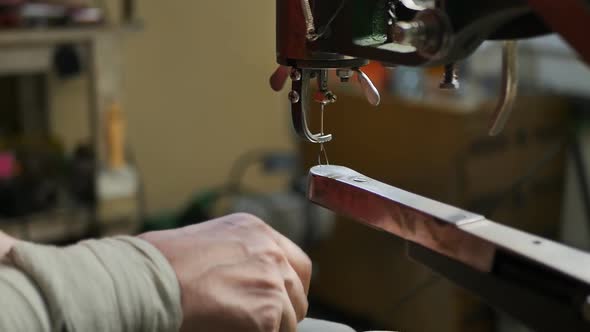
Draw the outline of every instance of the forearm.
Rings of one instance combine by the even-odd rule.
[[[198,331],[259,330],[267,323],[294,331],[297,318],[305,314],[307,302],[305,298],[311,270],[307,257],[300,250],[256,219],[238,215],[189,228],[146,234],[142,238],[151,242],[129,237],[88,241],[64,249],[16,241],[10,237],[8,242],[0,240],[0,249],[10,249],[2,266],[0,262],[0,331],[59,331],[178,331],[181,325],[188,331],[195,327]],[[331,323],[306,320],[296,329],[300,331],[327,332],[353,332],[349,327]],[[291,327],[283,323],[284,314],[276,315],[275,309],[293,314]],[[178,280],[184,280],[184,308],[181,305],[181,288]],[[272,257],[286,257],[282,265]],[[183,308],[190,323],[182,320]],[[285,285],[291,285],[288,292]],[[261,256],[254,255],[259,251]]]
[[[3,310],[0,314],[0,330],[21,331],[170,331],[177,331],[181,323],[180,291],[174,272],[166,260],[154,247],[138,238],[123,238],[88,241],[64,249],[25,243],[18,243],[7,256],[10,266],[0,269],[0,307],[9,308],[10,314]]]

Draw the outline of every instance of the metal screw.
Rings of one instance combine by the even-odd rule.
[[[351,69],[337,69],[336,73],[337,75],[340,79],[342,83],[348,82],[352,76],[353,73]]]
[[[328,102],[329,103],[335,103],[337,101],[337,97],[333,92],[329,91],[325,95]]]
[[[302,75],[300,71],[296,69],[292,69],[290,76],[291,80],[296,81],[300,81],[302,77]]]
[[[294,91],[290,91],[288,97],[291,103],[294,104],[298,103],[300,100],[300,96],[298,92],[293,90]]]
[[[367,179],[363,177],[356,177],[352,179],[354,180],[352,181],[360,183],[364,183],[368,182],[368,179]]]
[[[387,6],[388,7],[389,7],[387,12],[389,17],[388,20],[387,24],[390,26],[392,26],[397,22],[396,7],[398,0],[394,0],[389,2]]]
[[[442,13],[436,10],[426,9],[418,13],[412,21],[399,21],[391,27],[392,40],[396,43],[414,47],[418,53],[430,59],[436,58],[442,56],[449,46],[449,40],[451,33],[450,26]]]
[[[333,92],[329,91],[319,91],[314,94],[314,98],[313,98],[315,102],[325,105],[334,103],[337,101],[337,97]]]
[[[388,8],[387,12],[388,16],[388,18],[387,23],[389,31],[388,36],[388,42],[391,42],[393,39],[393,29],[394,25],[398,22],[398,19],[396,13],[396,6],[399,0],[390,0],[387,6]]]
[[[445,65],[445,70],[443,78],[439,86],[440,89],[450,90],[454,90],[459,89],[460,85],[457,72],[456,67],[454,63],[450,63],[450,64]]]

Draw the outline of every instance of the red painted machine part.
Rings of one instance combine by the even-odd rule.
[[[590,40],[588,36],[590,33],[590,2],[587,0],[528,0],[529,4],[537,13],[549,26],[554,31],[563,37],[579,54],[583,61],[590,66]]]

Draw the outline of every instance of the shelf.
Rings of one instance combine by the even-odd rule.
[[[41,73],[49,71],[52,65],[51,61],[54,47],[59,44],[70,43],[84,43],[96,41],[97,37],[108,34],[121,34],[143,30],[143,25],[141,21],[130,22],[123,25],[111,26],[80,27],[44,29],[39,28],[33,29],[0,29],[0,75],[22,74],[33,73]]]
[[[17,238],[38,243],[54,244],[68,242],[76,242],[81,239],[96,235],[94,232],[99,231],[101,236],[119,235],[123,234],[127,235],[136,234],[141,228],[137,202],[135,198],[125,198],[101,203],[97,214],[98,220],[94,221],[94,211],[84,208],[56,209],[20,218],[14,218],[10,219],[0,218],[0,230]]]
[[[0,30],[0,47],[6,47],[32,45],[52,45],[62,43],[73,43],[89,41],[98,35],[102,33],[117,31],[122,29],[108,27],[81,27],[76,28],[34,29],[28,29]]]
[[[37,46],[33,47],[21,46],[19,47],[11,47],[3,49],[0,49],[0,75],[28,74],[35,73],[44,73],[49,71],[52,66],[52,62],[53,48],[49,46]]]
[[[114,98],[118,99],[122,89],[121,76],[122,69],[121,52],[121,41],[128,34],[142,29],[143,25],[139,20],[134,22],[114,25],[60,28],[12,29],[0,29],[0,75],[14,75],[49,72],[53,67],[52,61],[55,47],[61,44],[78,44],[86,49],[79,54],[84,60],[87,79],[87,107],[92,143],[97,155],[101,156],[101,111],[105,109]],[[108,178],[107,190],[103,190],[96,208],[89,211],[54,211],[33,216],[24,219],[7,220],[0,218],[0,229],[17,237],[43,243],[54,243],[88,236],[89,232],[103,236],[114,234],[133,234],[141,229],[142,206],[137,199],[137,192],[128,190],[133,182],[117,182],[115,187],[108,185],[121,179]],[[51,102],[44,101],[43,112],[51,114]],[[51,93],[49,80],[45,81],[45,90]],[[96,160],[94,165],[99,169],[100,160]]]
[[[65,239],[79,239],[87,236],[91,226],[91,216],[90,211],[82,209],[76,209],[74,210],[57,210],[38,214],[19,219],[0,219],[0,229],[6,233],[21,239],[27,240],[39,243],[53,243],[62,241]]]

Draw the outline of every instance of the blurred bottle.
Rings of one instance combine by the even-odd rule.
[[[107,165],[110,170],[120,170],[126,166],[125,155],[125,137],[126,125],[121,106],[117,102],[113,102],[106,114],[106,132],[107,154]]]

